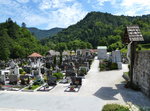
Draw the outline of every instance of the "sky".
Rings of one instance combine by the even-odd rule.
[[[150,14],[150,0],[0,0],[0,22],[4,22],[10,17],[12,20],[17,22],[20,26],[22,22],[25,22],[27,27],[36,27],[40,29],[50,29],[56,27],[66,28],[69,26],[74,24],[83,19],[86,15],[88,13],[92,11],[97,11],[110,13],[116,15],[125,15],[134,16],[141,15]]]

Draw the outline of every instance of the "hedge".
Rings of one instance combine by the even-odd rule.
[[[130,111],[128,107],[122,105],[116,104],[108,104],[104,105],[104,106],[102,110],[103,111]]]

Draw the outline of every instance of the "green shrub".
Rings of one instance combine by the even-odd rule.
[[[53,77],[54,76],[58,79],[56,80],[63,79],[64,75],[62,73],[58,72],[59,73],[53,73]]]
[[[118,67],[117,63],[111,63],[110,68],[110,70],[114,70],[119,68]]]
[[[142,49],[142,46],[140,45],[139,44],[137,48],[138,50],[138,51]]]
[[[104,106],[102,110],[103,111],[130,111],[128,107],[122,105],[116,104],[108,104]]]
[[[23,69],[19,69],[19,73],[22,74],[26,74],[26,73]]]
[[[81,75],[86,75],[87,73],[86,68],[82,67],[80,70]]]
[[[19,73],[21,74],[25,71],[23,69],[19,69]]]
[[[100,66],[100,71],[114,70],[118,69],[118,67],[117,63],[114,63],[107,60],[102,60],[104,61],[100,62],[99,68]]]
[[[100,69],[101,71],[105,71],[107,66],[107,64],[105,63],[100,63]]]

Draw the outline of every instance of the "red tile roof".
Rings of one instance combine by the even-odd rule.
[[[27,57],[43,57],[43,56],[37,53],[32,53],[32,54]]]

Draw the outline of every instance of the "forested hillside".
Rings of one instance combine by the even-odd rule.
[[[0,60],[6,60],[10,58],[22,58],[26,57],[33,52],[38,52],[42,54],[46,53],[48,50],[52,49],[57,50],[61,52],[63,50],[72,50],[76,51],[76,49],[92,48],[96,48],[97,46],[101,46],[105,45],[108,46],[108,51],[111,51],[117,49],[121,49],[125,46],[122,43],[122,39],[124,32],[124,28],[128,25],[139,25],[145,40],[144,42],[145,44],[140,46],[145,48],[146,49],[150,49],[150,45],[145,43],[150,43],[150,15],[139,16],[135,17],[123,16],[117,16],[106,13],[96,12],[92,12],[88,14],[87,15],[87,16],[76,24],[68,27],[52,37],[46,38],[40,41],[38,41],[32,33],[25,27],[25,23],[22,24],[22,27],[19,26],[9,18],[5,23],[0,23]]]
[[[44,38],[53,36],[59,32],[63,30],[63,28],[53,28],[49,30],[41,30],[37,28],[31,27],[33,28],[28,28],[30,32],[34,35],[39,39],[43,39]]]
[[[47,51],[48,49],[46,46],[42,46],[38,40],[30,33],[28,29],[27,30],[24,26],[22,27],[19,26],[9,18],[5,23],[1,23],[0,26],[0,60],[8,60],[10,58],[22,58],[26,57],[33,52],[45,53],[46,49]]]
[[[123,37],[124,29],[127,25],[139,25],[143,35],[145,39],[145,43],[150,43],[150,15],[139,16],[135,17],[125,16],[117,16],[106,13],[96,12],[90,12],[92,13],[88,13],[86,17],[82,20],[77,23],[77,24],[70,26],[51,38],[49,38],[50,41],[54,41],[55,43],[60,42],[68,42],[74,40],[80,40],[91,43],[94,48],[95,48],[99,45],[107,45],[109,50],[121,49],[123,46],[121,42],[121,38]],[[47,39],[46,41],[48,41]]]

